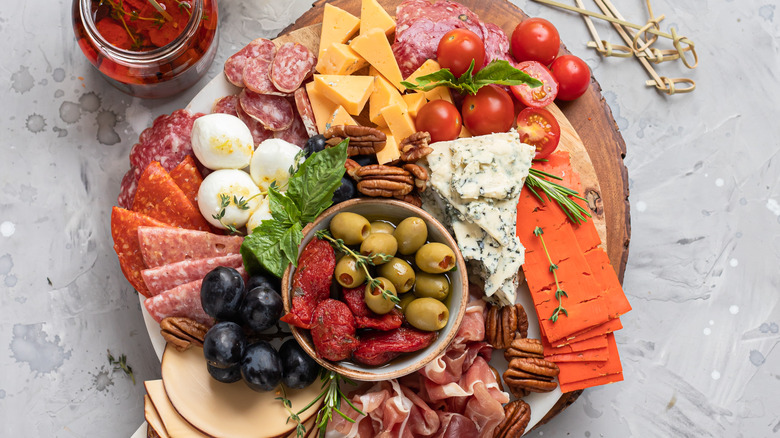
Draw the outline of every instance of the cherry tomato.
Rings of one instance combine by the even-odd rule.
[[[458,77],[465,73],[473,60],[474,64],[473,74],[483,67],[485,56],[485,48],[482,39],[475,33],[467,29],[460,28],[451,30],[444,35],[438,44],[437,53],[438,61],[442,68],[449,68],[454,75]]]
[[[519,61],[537,61],[545,65],[549,65],[554,60],[558,53],[560,44],[560,38],[557,29],[547,20],[540,18],[530,18],[518,24],[512,34],[511,41],[511,47],[512,55]]]
[[[480,88],[476,94],[466,96],[463,101],[462,109],[463,121],[466,127],[474,136],[507,131],[511,128],[514,120],[514,105],[511,96],[501,88],[495,85],[488,85]]]
[[[525,108],[518,114],[517,121],[517,130],[520,136],[520,140],[524,143],[534,146],[536,150],[535,160],[547,157],[557,148],[560,138],[560,127],[554,116],[547,110],[540,108]]]
[[[562,55],[553,62],[550,69],[553,75],[558,82],[558,99],[567,101],[575,99],[585,93],[589,86],[591,75],[589,68],[583,60],[573,55]]]
[[[453,140],[458,137],[462,126],[462,118],[454,104],[444,100],[434,100],[429,102],[419,109],[415,122],[417,130],[429,132],[431,139],[431,143],[441,141]]]
[[[511,86],[510,88],[515,97],[519,100],[526,106],[530,107],[541,108],[553,102],[558,94],[559,85],[551,72],[541,63],[534,61],[526,61],[518,64],[516,68],[541,81],[542,85],[536,88],[531,88],[526,84]]]

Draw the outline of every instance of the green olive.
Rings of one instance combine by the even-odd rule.
[[[372,288],[370,284],[366,286],[364,293],[364,299],[369,309],[378,314],[385,314],[390,312],[395,306],[394,302],[385,298],[379,288]],[[381,282],[381,288],[390,292],[393,296],[397,296],[395,288],[391,282],[387,278],[379,277],[374,278]]]
[[[405,255],[413,254],[422,247],[428,236],[427,226],[421,218],[417,217],[408,217],[399,223],[393,234],[398,242],[398,253]]]
[[[426,297],[433,298],[442,301],[447,297],[450,291],[450,285],[449,280],[445,274],[432,274],[424,272],[419,272],[416,277],[416,281],[414,287],[414,295],[421,298]]]
[[[390,234],[392,235],[396,228],[391,224],[387,222],[381,221],[375,221],[370,223],[371,228],[370,231],[371,234],[378,233]]]
[[[366,279],[365,271],[357,265],[356,259],[352,256],[348,255],[341,258],[337,263],[335,267],[334,275],[338,283],[342,286],[348,288],[353,288],[362,284]]]
[[[406,308],[404,313],[407,321],[416,328],[426,331],[436,331],[441,329],[447,324],[449,316],[449,311],[446,305],[439,301],[433,298],[417,298],[409,303]]]
[[[415,262],[418,268],[427,273],[438,274],[446,272],[452,269],[455,265],[455,256],[451,248],[444,244],[436,242],[432,242],[424,245],[419,249],[415,255]]]
[[[360,253],[367,256],[380,254],[384,255],[395,256],[398,246],[396,239],[390,234],[374,233],[376,234],[370,234],[362,243],[360,247]],[[380,265],[386,263],[386,262],[382,257],[376,256],[371,258],[375,265]]]
[[[369,236],[370,224],[366,218],[357,214],[349,212],[342,212],[334,216],[330,223],[330,231],[334,238],[343,240],[346,245],[356,245],[362,243],[365,238]]]
[[[409,291],[415,283],[416,274],[411,265],[404,260],[396,257],[394,257],[389,261],[379,266],[377,270],[378,275],[386,278],[392,282],[398,293],[405,293]]]
[[[413,294],[404,294],[400,299],[400,301],[399,305],[401,308],[402,312],[404,312],[404,314],[409,303],[417,299],[417,297]]]

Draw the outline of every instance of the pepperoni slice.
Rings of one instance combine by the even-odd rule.
[[[237,115],[247,126],[252,134],[255,147],[264,141],[273,137],[273,132],[267,129],[259,122],[248,115],[246,113],[241,107],[241,105],[237,105]]]
[[[311,74],[316,58],[310,50],[301,44],[289,42],[283,45],[279,48],[271,66],[270,78],[275,87],[280,91],[288,93],[292,93],[301,86],[302,82]]]
[[[224,72],[226,77],[232,84],[240,87],[244,87],[243,76],[244,70],[247,60],[260,57],[272,59],[272,54],[276,49],[273,42],[267,39],[259,38],[252,41],[246,46],[228,58],[225,63],[224,68]]]
[[[211,111],[213,113],[222,113],[237,116],[238,95],[229,95],[221,98],[215,101]]]
[[[258,121],[267,129],[274,131],[280,131],[289,128],[293,122],[294,116],[292,107],[288,100],[281,96],[257,94],[244,88],[239,97],[240,106],[244,112],[252,118]]]
[[[295,91],[294,96],[296,108],[309,137],[317,135],[318,133],[314,112],[309,99],[308,94],[305,88],[301,87]]]

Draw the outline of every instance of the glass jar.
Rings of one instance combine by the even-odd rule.
[[[78,44],[88,59],[113,86],[130,95],[145,98],[162,98],[181,92],[194,84],[206,73],[216,54],[218,43],[217,33],[218,19],[216,0],[73,0],[73,24]]]

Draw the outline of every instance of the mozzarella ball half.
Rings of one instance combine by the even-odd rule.
[[[245,226],[251,215],[258,207],[261,201],[260,191],[246,172],[234,169],[222,169],[209,174],[202,182],[198,192],[198,205],[202,215],[214,226],[226,230],[228,225],[238,228]],[[224,207],[225,214],[220,219],[214,217],[219,216]]]
[[[254,144],[251,132],[244,122],[237,117],[227,114],[216,113],[203,116],[195,120],[191,133],[191,139],[193,151],[198,160],[206,167],[213,170],[224,169],[240,169],[246,167],[251,161],[254,149]]]
[[[255,228],[261,225],[264,220],[269,220],[273,218],[272,214],[270,210],[270,200],[266,195],[263,199],[257,209],[253,212],[248,221],[246,225],[248,234],[252,232]]]
[[[270,139],[261,143],[255,151],[250,164],[250,173],[252,178],[262,191],[267,191],[272,182],[276,181],[278,186],[285,186],[289,178],[289,168],[295,164],[295,157],[301,151],[300,147],[280,139]]]

